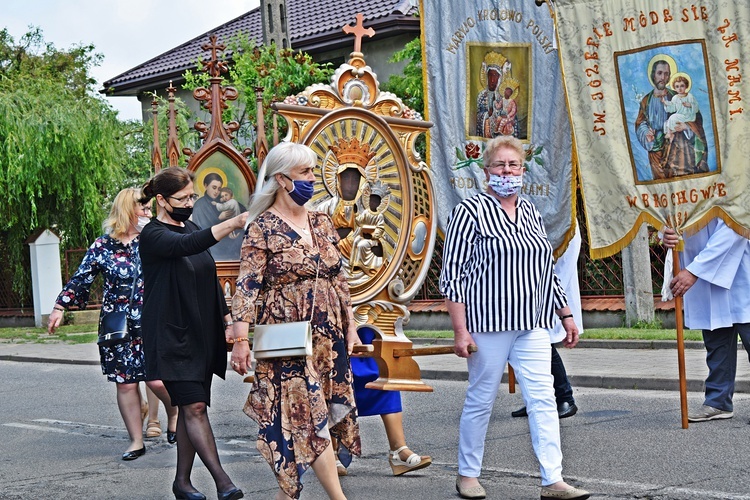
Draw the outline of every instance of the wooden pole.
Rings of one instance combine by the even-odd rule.
[[[675,298],[675,318],[677,334],[679,384],[680,392],[682,426],[683,430],[688,428],[688,413],[687,394],[686,373],[684,343],[683,318],[683,301],[681,296]],[[680,271],[680,264],[679,253],[676,248],[672,250],[673,256],[673,276],[677,276]]]
[[[511,365],[509,363],[508,366],[508,379],[509,393],[514,395],[515,391],[515,386],[516,384],[514,371]]]
[[[393,350],[393,357],[397,358],[404,357],[449,354],[454,354],[454,346],[432,346],[428,347],[403,349],[399,348]],[[477,352],[477,347],[472,344],[467,349],[470,353]]]

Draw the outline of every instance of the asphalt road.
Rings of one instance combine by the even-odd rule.
[[[122,462],[119,457],[129,443],[116,406],[114,384],[107,383],[98,366],[70,365],[0,361],[0,499],[56,498],[113,499],[170,498],[176,451],[163,437],[147,441],[147,454],[132,462]],[[565,479],[592,492],[592,498],[625,499],[750,499],[750,475],[747,470],[750,453],[750,394],[735,395],[735,419],[690,425],[688,430],[681,429],[678,396],[675,392],[584,388],[575,390],[580,413],[561,422]],[[457,381],[432,381],[434,393],[404,393],[405,420],[408,442],[416,451],[433,456],[432,467],[394,479],[386,460],[387,441],[378,417],[361,418],[363,456],[354,461],[342,483],[349,499],[458,499],[455,491],[457,428],[466,383]],[[277,489],[272,473],[255,448],[256,425],[240,411],[249,387],[232,373],[228,381],[214,380],[213,405],[209,411],[223,464],[234,481],[252,499],[272,499]],[[520,394],[500,394],[487,435],[483,483],[491,499],[539,499],[539,471],[531,449],[526,419],[512,419],[509,412],[521,405]],[[211,498],[216,498],[209,473],[197,459],[192,483]],[[303,499],[326,498],[311,470],[304,477]],[[691,403],[700,402],[700,393],[690,392]]]

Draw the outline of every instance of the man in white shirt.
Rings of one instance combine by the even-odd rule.
[[[694,422],[732,418],[737,356],[737,335],[741,338],[746,351],[750,356],[750,240],[738,235],[720,219],[714,219],[696,233],[685,238],[681,261],[683,268],[672,280],[670,286],[674,296],[684,296],[684,311],[685,323],[688,328],[702,330],[709,373],[705,383],[705,399],[701,408],[689,413],[688,420]],[[664,245],[672,249],[678,241],[678,236],[672,228],[664,230]]]

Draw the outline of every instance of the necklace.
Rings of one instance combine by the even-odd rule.
[[[286,221],[291,223],[294,226],[302,231],[305,235],[309,235],[310,233],[308,228],[300,226],[292,221],[289,217],[282,213],[277,207],[273,207],[276,212]],[[309,220],[308,218],[308,222],[309,224]]]

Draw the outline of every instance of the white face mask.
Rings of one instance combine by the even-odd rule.
[[[139,233],[143,230],[144,226],[150,222],[150,218],[145,216],[138,216],[138,221],[135,227]]]
[[[498,175],[490,174],[490,178],[488,184],[497,195],[504,198],[518,194],[523,184],[523,175]]]

